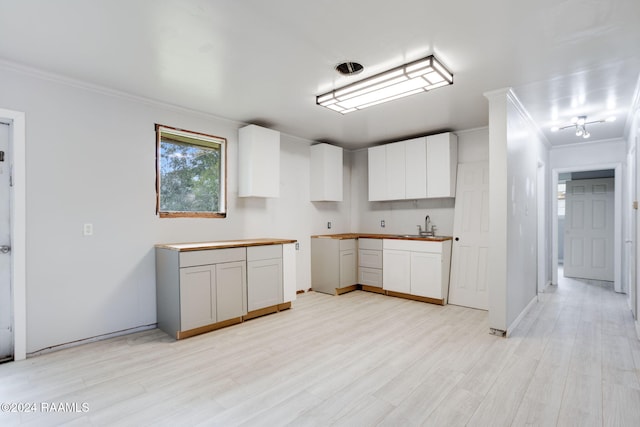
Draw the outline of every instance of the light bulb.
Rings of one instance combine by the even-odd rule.
[[[550,130],[553,132],[555,132],[559,131],[559,127],[557,126],[553,126]]]
[[[590,137],[590,133],[587,131],[585,131],[583,135],[583,138],[586,139]]]
[[[577,123],[579,125],[584,125],[586,121],[586,117],[582,116],[578,118]]]
[[[583,134],[583,130],[581,128],[577,128],[576,132],[576,136],[582,136]]]
[[[615,116],[610,116],[612,117],[608,117],[605,121],[608,122],[613,122],[617,119],[616,118]]]

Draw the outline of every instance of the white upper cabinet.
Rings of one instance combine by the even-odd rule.
[[[380,146],[372,147],[368,149],[368,175],[369,197],[369,201],[376,201],[387,200],[387,187],[386,164],[386,148],[385,144]]]
[[[418,199],[444,197],[455,197],[455,190],[457,159],[457,136],[451,133],[446,133],[437,135],[412,139],[369,148],[368,152],[369,164],[369,201],[413,199]]]
[[[431,198],[448,197],[455,197],[457,169],[457,136],[452,133],[437,134],[439,135],[428,136],[426,145],[427,153],[427,197]]]
[[[250,125],[239,129],[239,197],[279,197],[280,181],[280,132],[254,125]]]
[[[405,179],[406,183],[405,194],[405,199],[419,199],[427,197],[427,145],[425,136],[405,141],[405,150],[406,154],[405,161]]]
[[[405,174],[405,144],[404,141],[386,145],[386,168],[387,190],[386,199],[393,200],[405,199],[405,187],[406,183]]]
[[[328,144],[322,143],[310,146],[310,197],[311,201],[343,201],[343,148]]]

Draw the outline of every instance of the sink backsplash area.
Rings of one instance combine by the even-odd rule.
[[[357,219],[352,228],[363,233],[378,233],[404,235],[417,235],[419,224],[424,232],[425,224],[425,216],[429,215],[431,224],[436,226],[435,235],[453,236],[453,227],[455,199],[431,199],[429,200],[381,202],[369,202],[370,208],[362,218]],[[383,219],[385,227],[380,227]]]

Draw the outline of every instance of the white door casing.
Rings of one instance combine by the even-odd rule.
[[[614,178],[609,178],[567,181],[566,186],[565,217],[564,276],[607,281],[614,281]]]
[[[458,164],[456,196],[456,205],[454,213],[454,234],[449,295],[449,303],[479,309],[488,310],[487,263],[489,236],[489,167],[487,162]]]
[[[13,359],[13,317],[11,279],[11,253],[9,249],[11,245],[10,194],[10,161],[11,157],[10,148],[10,128],[8,124],[0,123],[0,242],[0,246],[3,250],[0,253],[0,360]]]

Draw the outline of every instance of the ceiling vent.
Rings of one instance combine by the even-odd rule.
[[[339,64],[334,68],[341,74],[347,76],[359,74],[361,72],[362,72],[364,67],[360,63],[354,62],[344,62]]]

